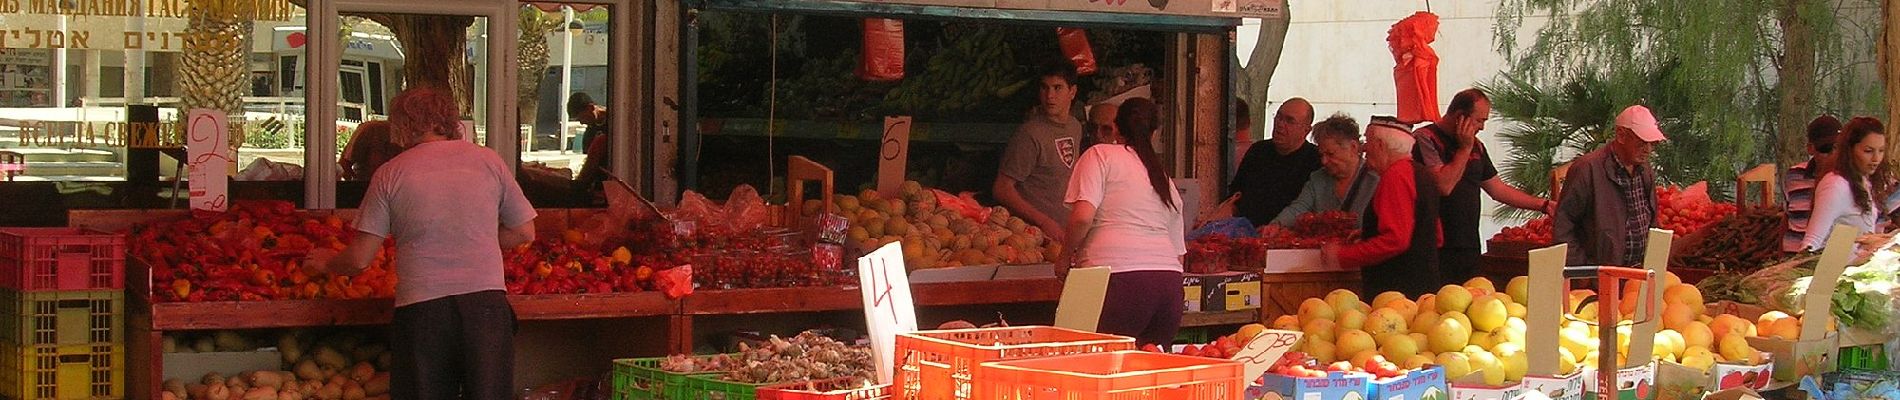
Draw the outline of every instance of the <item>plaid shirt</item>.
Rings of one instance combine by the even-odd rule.
[[[1651,189],[1638,184],[1638,173],[1622,166],[1620,161],[1612,161],[1618,164],[1613,168],[1612,181],[1617,185],[1624,204],[1629,205],[1630,213],[1624,224],[1625,234],[1624,239],[1625,253],[1622,261],[1624,266],[1635,266],[1643,260],[1647,237],[1647,231],[1655,217],[1654,206],[1646,202],[1648,193]]]

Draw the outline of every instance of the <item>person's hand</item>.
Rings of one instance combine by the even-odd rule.
[[[1052,261],[1054,273],[1058,280],[1066,281],[1067,274],[1074,266],[1074,261],[1073,252],[1066,249]]]
[[[1460,119],[1458,128],[1455,134],[1458,141],[1459,148],[1475,148],[1477,141],[1477,134],[1479,130],[1474,116],[1466,115]]]
[[[1066,233],[1062,225],[1051,220],[1047,227],[1043,227],[1043,234],[1051,241],[1058,243],[1066,243]]]
[[[1341,245],[1336,243],[1328,243],[1322,245],[1320,249],[1321,253],[1321,265],[1323,269],[1330,270],[1338,270],[1343,268],[1339,265],[1338,254]]]
[[[303,260],[301,267],[306,276],[316,276],[330,273],[328,266],[329,262],[340,253],[335,250],[327,248],[317,248],[311,250]]]
[[[1555,215],[1557,208],[1557,202],[1553,200],[1544,200],[1540,211],[1546,215],[1549,216]]]

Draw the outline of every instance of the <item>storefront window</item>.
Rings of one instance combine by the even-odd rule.
[[[338,127],[336,152],[333,156],[339,166],[336,207],[353,208],[358,205],[376,168],[402,150],[388,142],[389,101],[406,88],[417,84],[451,88],[461,108],[465,139],[487,144],[485,99],[488,94],[486,42],[488,19],[480,17],[405,14],[346,13],[337,21],[344,36],[342,56],[338,62]]]
[[[232,127],[234,198],[301,199],[302,127],[305,121],[300,66],[306,43],[303,8],[286,0],[247,0],[204,5],[187,2],[0,2],[0,100],[0,152],[19,155],[0,187],[0,197],[26,201],[7,201],[0,215],[63,215],[63,208],[160,208],[183,205],[182,190],[173,190],[179,169],[179,159],[159,153],[182,154],[178,131],[180,115],[191,107],[225,110]],[[216,39],[187,44],[186,36],[200,32]],[[0,223],[41,224],[45,221],[0,221]],[[139,132],[156,134],[140,140]],[[42,210],[17,207],[62,208]]]
[[[602,204],[597,184],[611,166],[606,154],[610,149],[611,136],[607,134],[608,115],[634,115],[634,110],[608,110],[609,96],[610,10],[606,5],[534,3],[521,6],[518,30],[518,95],[522,164],[518,176],[531,201],[542,207],[590,206]]]

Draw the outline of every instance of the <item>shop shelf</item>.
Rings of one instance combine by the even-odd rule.
[[[123,344],[125,324],[124,292],[116,290],[32,292],[22,292],[10,289],[0,289],[0,342],[25,346],[44,345]]]
[[[1242,364],[1227,360],[1134,351],[1113,352],[981,363],[976,376],[976,399],[1144,400],[1155,399],[1184,400],[1240,399],[1246,383]]]
[[[898,399],[971,399],[971,375],[982,362],[1135,349],[1133,338],[1045,326],[1016,327],[929,331],[898,335],[894,353],[896,363],[894,391]]]
[[[30,292],[114,289],[122,289],[125,281],[125,236],[80,228],[0,228],[0,287]]]

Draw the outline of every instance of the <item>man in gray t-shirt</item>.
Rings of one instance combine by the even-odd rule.
[[[1071,114],[1072,103],[1077,90],[1074,84],[1076,77],[1073,66],[1065,62],[1046,66],[1037,80],[1039,93],[1037,110],[1020,126],[1005,148],[993,190],[994,197],[1014,215],[1040,228],[1049,238],[1059,242],[1065,238],[1062,223],[1068,216],[1069,208],[1062,200],[1072,169],[1082,150],[1082,123]]]

